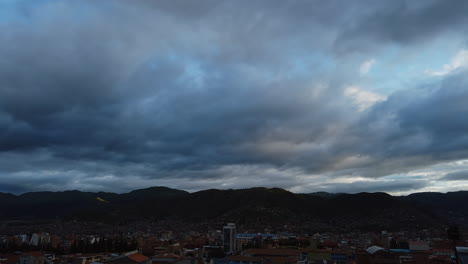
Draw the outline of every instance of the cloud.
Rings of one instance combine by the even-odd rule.
[[[372,68],[376,61],[374,60],[376,59],[369,59],[362,63],[359,69],[360,74],[362,75],[366,75]]]
[[[466,33],[468,21],[465,15],[468,10],[468,4],[463,1],[451,3],[444,1],[409,1],[399,0],[386,3],[367,3],[367,8],[355,19],[343,26],[343,31],[338,37],[335,42],[335,46],[338,51],[342,53],[358,50],[364,52],[369,49],[377,49],[385,45],[413,45],[423,44],[424,41],[431,41],[436,38],[442,36],[446,38],[455,35]]]
[[[447,75],[453,73],[453,72],[467,67],[468,65],[468,50],[461,50],[453,57],[451,63],[443,65],[442,69],[437,71],[431,70],[426,70],[426,74],[433,76],[442,76]]]
[[[379,102],[386,100],[386,97],[382,95],[368,91],[365,90],[360,87],[356,86],[350,86],[346,88],[344,92],[346,96],[349,96],[358,107],[360,111],[366,110],[367,109],[376,103]]]
[[[385,69],[383,57],[391,56],[378,48],[396,45],[403,51],[412,52],[426,41],[445,36],[452,22],[454,28],[465,29],[464,4],[456,3],[455,9],[444,2],[393,3],[356,3],[305,1],[200,1],[187,7],[185,1],[118,1],[106,2],[86,1],[75,2],[51,0],[41,3],[19,2],[10,18],[0,21],[0,179],[1,191],[56,190],[68,189],[124,191],[156,184],[190,190],[205,188],[233,188],[255,186],[277,186],[300,191],[312,190],[337,178],[349,176],[375,180],[367,187],[386,191],[410,189],[380,177],[445,162],[468,158],[466,132],[466,80],[463,67],[426,83],[414,82],[387,96],[371,91],[381,91],[380,82],[370,78],[361,78],[356,72],[368,73],[376,61]],[[430,15],[451,13],[455,16],[430,19]],[[419,182],[410,182],[410,188],[427,188]],[[389,73],[381,78],[390,80],[395,77]],[[348,191],[353,192],[362,185],[356,184]]]
[[[356,181],[349,183],[335,183],[325,184],[319,187],[319,190],[334,193],[348,193],[371,192],[379,192],[396,193],[412,191],[418,190],[427,186],[429,183],[423,180],[382,180],[380,181]]]
[[[444,176],[440,178],[440,180],[449,181],[459,181],[468,180],[468,171],[457,171],[459,172],[455,172],[449,173]]]
[[[407,193],[425,188],[426,186],[430,185],[430,181],[426,180],[426,179],[409,175],[402,175],[391,179],[387,177],[380,179],[360,179],[355,177],[341,178],[312,187],[313,191],[320,191],[334,193],[349,193],[372,192],[385,192],[398,195],[399,194]]]

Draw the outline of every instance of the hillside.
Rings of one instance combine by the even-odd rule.
[[[53,192],[34,192],[17,195],[0,193],[0,220],[23,219],[68,219],[102,221],[126,221],[146,219],[153,220],[174,219],[191,222],[230,221],[248,225],[276,224],[285,223],[300,225],[322,225],[352,228],[382,228],[438,225],[447,223],[449,215],[467,216],[468,208],[465,202],[468,197],[468,192],[443,193],[420,193],[402,197],[395,197],[384,193],[332,194],[295,194],[279,188],[256,188],[232,190],[222,190],[212,189],[191,193],[165,187],[152,187],[121,194],[99,192],[99,193],[75,191]]]

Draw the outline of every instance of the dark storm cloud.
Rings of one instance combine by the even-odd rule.
[[[14,183],[2,182],[0,186],[0,193],[22,193],[26,192],[31,191],[31,188],[23,183]]]
[[[467,157],[463,101],[467,100],[464,74],[459,74],[434,85],[433,92],[406,91],[392,95],[388,99],[361,113],[344,93],[344,88],[355,80],[354,66],[339,65],[336,60],[346,56],[333,50],[339,45],[348,48],[368,39],[408,42],[429,37],[445,30],[449,23],[465,23],[459,14],[465,7],[460,2],[456,11],[439,1],[408,6],[401,3],[322,1],[143,1],[81,2],[50,1],[40,5],[22,5],[21,19],[0,23],[0,182],[3,191],[80,189],[121,191],[151,185],[164,185],[188,189],[215,187],[279,186],[291,189],[307,181],[307,174],[322,174],[332,177],[351,175],[377,177],[441,161]],[[386,191],[407,190],[425,187],[419,182],[411,182],[406,187],[400,183],[384,182],[382,187],[372,182],[365,188]],[[439,26],[431,30],[422,30],[431,13]],[[349,193],[362,187],[356,184],[347,186]],[[360,60],[350,58],[349,65],[361,64]],[[403,20],[387,27],[392,19]],[[453,19],[444,17],[454,11]]]
[[[440,179],[440,180],[449,181],[457,181],[468,180],[468,171],[458,171],[460,172],[455,172],[446,174],[446,175],[441,178]]]
[[[466,103],[468,99],[468,83],[466,72],[462,71],[432,85],[393,94],[384,102],[378,104],[361,119],[351,131],[355,133],[356,139],[351,146],[362,154],[370,155],[378,161],[379,165],[366,167],[363,171],[369,170],[364,175],[375,176],[393,173],[397,170],[408,170],[423,165],[433,164],[439,162],[466,158],[468,154],[468,136],[466,132],[468,128],[465,118],[468,114]],[[361,143],[357,148],[357,142]]]
[[[322,98],[309,98],[302,96],[306,89],[302,80],[290,82],[268,80],[264,77],[255,77],[257,70],[261,75],[263,70],[254,65],[250,68],[236,61],[231,65],[218,64],[218,59],[204,56],[200,59],[182,44],[175,53],[160,43],[158,31],[133,32],[124,30],[116,36],[113,28],[103,24],[102,18],[92,17],[91,21],[67,21],[75,30],[64,29],[61,25],[52,25],[38,17],[37,33],[26,34],[20,29],[10,30],[4,41],[12,50],[5,50],[5,59],[16,63],[6,65],[1,101],[6,118],[10,120],[5,131],[3,149],[8,150],[23,148],[48,147],[58,149],[57,155],[69,155],[73,158],[84,156],[94,159],[114,151],[124,153],[128,159],[173,159],[176,167],[192,163],[217,163],[221,159],[228,159],[235,163],[255,159],[255,157],[240,157],[238,148],[256,148],[247,141],[257,141],[259,137],[278,136],[289,138],[286,132],[276,133],[277,124],[283,124],[285,130],[290,130],[284,121],[289,119],[301,126],[307,126],[305,118],[316,125],[316,130],[297,134],[301,137],[308,137],[323,133],[322,123],[331,123],[335,117],[323,119],[319,112],[332,111],[319,107],[318,100],[334,97],[332,89],[324,90]],[[184,76],[189,70],[185,65],[194,59],[205,75],[201,87],[192,87],[196,77]],[[179,43],[177,34],[161,41]],[[17,38],[24,38],[23,46],[13,45]],[[172,24],[171,19],[162,18],[154,21]],[[305,107],[316,113],[307,115],[304,111]],[[146,41],[153,43],[156,47],[149,48],[150,44],[139,44]],[[278,70],[266,71],[268,78]],[[76,150],[62,152],[72,145]],[[142,26],[136,21],[132,27]],[[245,147],[238,142],[245,139]],[[50,42],[58,43],[52,49]],[[244,48],[229,47],[240,51]],[[67,6],[59,8],[69,11]],[[132,37],[141,41],[131,41]],[[135,49],[145,49],[141,53]],[[169,59],[164,53],[169,51]],[[156,36],[145,36],[152,33]]]
[[[466,15],[468,11],[468,3],[465,1],[414,1],[398,0],[384,3],[378,3],[379,7],[366,12],[359,18],[350,22],[342,32],[337,40],[336,45],[341,51],[351,51],[355,49],[362,51],[370,46],[393,43],[400,43],[407,44],[426,40],[444,34],[461,34],[466,33],[468,22]]]

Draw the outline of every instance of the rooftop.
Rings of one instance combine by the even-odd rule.
[[[137,254],[133,254],[128,256],[126,256],[130,259],[136,262],[141,262],[149,260],[149,258],[139,253],[135,253]]]

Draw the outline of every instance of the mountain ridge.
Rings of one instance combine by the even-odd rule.
[[[26,192],[18,194],[7,192],[0,192],[0,196],[3,195],[21,196],[26,194],[35,193],[60,193],[73,192],[88,193],[92,193],[99,194],[97,193],[116,194],[120,195],[123,194],[127,194],[147,190],[155,190],[162,189],[178,191],[188,193],[190,194],[203,191],[214,190],[224,191],[233,190],[252,190],[250,189],[276,190],[288,192],[296,194],[301,194],[321,196],[321,195],[328,196],[334,196],[346,194],[376,193],[383,193],[394,196],[385,192],[368,192],[346,193],[337,193],[320,191],[316,192],[306,193],[297,193],[278,187],[260,187],[262,186],[233,189],[219,189],[213,188],[200,190],[192,192],[187,191],[180,189],[173,188],[164,186],[152,186],[150,187],[142,188],[120,193],[116,192],[94,191],[83,191],[75,189],[74,190],[52,191],[36,191]],[[393,197],[405,197],[414,195],[427,194],[444,194],[461,193],[468,192],[468,190],[457,190],[459,191],[439,192],[431,192],[433,191],[425,192],[417,192],[406,195],[396,196]]]
[[[447,224],[451,215],[468,216],[468,207],[462,203],[468,199],[468,191],[441,193],[417,193],[406,196],[395,196],[380,192],[373,193],[365,192],[354,194],[303,194],[295,193],[279,188],[270,188],[260,187],[228,190],[212,189],[191,192],[160,186],[154,186],[125,193],[68,191],[54,192],[31,192],[18,195],[0,193],[0,220],[19,219],[68,219],[111,222],[124,220],[128,221],[142,219],[154,221],[176,219],[189,222],[231,221],[247,225],[264,225],[284,223],[294,223],[298,225],[318,225],[349,228],[382,228]]]

